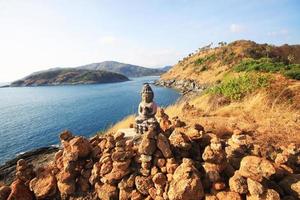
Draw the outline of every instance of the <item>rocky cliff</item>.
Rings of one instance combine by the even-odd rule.
[[[30,86],[35,86],[56,85],[68,85],[85,84],[108,83],[127,81],[130,80],[125,76],[117,73],[104,71],[87,70],[81,69],[80,70],[76,69],[67,68],[65,69],[57,69],[49,71],[44,71],[39,73],[35,73],[26,77],[25,78],[11,83],[10,85],[11,87]]]
[[[16,178],[11,185],[3,185],[0,189],[0,199],[99,199],[103,200],[120,199],[153,199],[186,200],[212,199],[216,200],[265,199],[269,200],[290,199],[299,199],[300,195],[300,164],[300,149],[298,145],[292,144],[263,151],[260,146],[253,143],[252,137],[247,133],[237,129],[230,133],[220,136],[207,131],[199,124],[192,124],[183,121],[178,118],[169,119],[168,115],[161,110],[157,116],[160,124],[160,131],[150,130],[138,137],[132,138],[121,132],[99,135],[89,139],[79,136],[75,136],[67,130],[60,134],[61,150],[56,153],[51,163],[36,170],[23,159],[18,161],[16,169]]]

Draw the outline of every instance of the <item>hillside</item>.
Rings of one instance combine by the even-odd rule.
[[[258,44],[254,42],[241,40],[214,48],[203,48],[180,61],[170,70],[167,73],[163,74],[157,84],[169,87],[178,88],[186,94],[184,99],[178,104],[166,109],[174,116],[179,116],[192,121],[196,121],[207,127],[212,131],[221,134],[231,131],[236,128],[250,132],[255,135],[255,141],[263,146],[288,144],[290,142],[295,142],[300,144],[300,71],[300,45],[290,45],[276,46],[264,44]]]
[[[223,45],[215,48],[211,48],[207,47],[201,48],[194,53],[189,54],[189,56],[182,59],[169,71],[161,76],[161,80],[178,79],[176,80],[190,79],[195,81],[199,84],[212,84],[222,80],[224,76],[231,72],[248,71],[273,72],[281,73],[290,78],[300,79],[299,72],[300,56],[300,45],[290,45],[276,46],[265,44],[258,44],[252,41],[240,40],[231,43],[227,45]],[[249,68],[246,69],[239,67],[237,65],[242,65]]]
[[[84,84],[107,83],[120,82],[130,80],[126,76],[116,73],[98,70],[97,71],[93,70],[75,69],[68,68],[64,69],[60,69],[50,70],[32,74],[20,80],[15,81],[11,83],[10,87],[29,86],[33,86],[56,85],[69,85]]]
[[[105,61],[103,62],[90,64],[82,66],[77,67],[77,69],[99,70],[109,71],[122,74],[128,77],[135,77],[148,76],[161,75],[164,71],[160,69],[153,69],[139,66],[135,65],[127,64],[114,61]]]

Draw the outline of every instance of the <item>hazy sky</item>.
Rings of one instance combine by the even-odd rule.
[[[145,66],[154,67],[175,64],[178,60],[202,46],[214,42],[224,41],[228,42],[239,39],[249,39],[261,43],[284,44],[300,44],[300,0],[209,0],[205,1],[195,0],[79,0],[0,0],[0,82],[10,81],[21,78],[32,72],[53,67],[71,67],[108,60],[112,60]]]

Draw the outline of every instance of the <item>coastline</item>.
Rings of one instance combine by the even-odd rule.
[[[23,159],[32,164],[36,168],[41,167],[45,165],[52,160],[55,154],[59,149],[59,147],[50,146],[48,147],[43,147],[31,150],[24,153],[20,155],[18,155],[14,158],[5,162],[4,164],[0,165],[0,182],[2,182],[6,184],[11,184],[11,183],[14,179],[16,171],[16,166],[17,162],[19,159]]]

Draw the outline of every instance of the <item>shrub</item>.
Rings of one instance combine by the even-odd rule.
[[[247,73],[248,74],[241,75],[238,77],[232,78],[225,80],[220,84],[209,89],[208,92],[212,94],[217,94],[222,95],[232,100],[239,100],[243,98],[246,95],[253,92],[254,91],[259,88],[267,87],[269,85],[270,77],[266,75],[251,74]]]
[[[300,65],[297,66],[299,67],[295,67],[291,69],[284,72],[284,75],[288,77],[293,79],[300,80]]]
[[[211,54],[211,55],[206,56],[202,58],[198,58],[195,62],[194,60],[194,65],[197,66],[204,64],[206,62],[211,61],[215,61],[216,57],[216,55],[215,54]]]
[[[291,78],[299,80],[300,72],[300,65],[298,64],[284,64],[283,62],[279,62],[275,61],[270,58],[265,58],[255,59],[249,58],[242,61],[234,67],[234,70],[238,72],[245,71],[247,72],[252,71],[271,72],[271,73],[278,72],[290,78]]]

